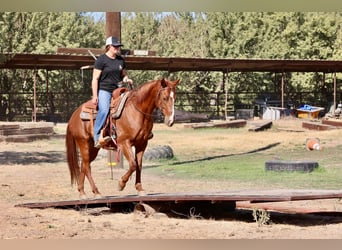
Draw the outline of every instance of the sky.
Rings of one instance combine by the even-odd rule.
[[[103,20],[104,22],[105,18],[105,12],[85,12],[85,16],[86,15],[93,17],[95,21],[101,21]],[[161,16],[168,15],[173,12],[161,12]]]
[[[86,12],[85,15],[93,17],[95,21],[98,21],[105,20],[105,12]]]

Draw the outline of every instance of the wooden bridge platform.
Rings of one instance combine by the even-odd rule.
[[[199,193],[190,192],[182,193],[152,193],[141,196],[137,195],[115,196],[108,196],[96,199],[76,200],[41,202],[18,204],[17,207],[34,208],[44,209],[47,208],[60,208],[65,209],[69,208],[76,209],[88,208],[105,207],[109,208],[114,212],[132,211],[138,204],[146,204],[152,207],[158,212],[167,213],[171,211],[185,211],[195,207],[198,212],[205,216],[215,216],[215,213],[230,212],[236,210],[238,201],[238,207],[249,209],[263,203],[306,200],[329,199],[342,198],[342,190],[251,190],[240,190],[236,191],[207,192]]]

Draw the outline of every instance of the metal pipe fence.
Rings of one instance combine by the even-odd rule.
[[[205,114],[212,119],[223,119],[225,115],[234,116],[237,109],[253,109],[256,116],[260,110],[260,106],[264,103],[270,106],[277,106],[281,105],[281,98],[280,94],[274,93],[240,92],[229,92],[227,100],[224,92],[212,92],[208,93],[202,92],[177,92],[176,109],[201,114]],[[43,120],[54,122],[67,122],[75,109],[84,102],[91,98],[75,93],[55,92],[36,92],[37,115],[36,120],[39,121]],[[19,93],[0,93],[0,121],[32,121],[33,117],[33,108],[34,106],[33,93],[27,92],[28,93],[21,92]],[[302,104],[310,104],[316,106],[324,107],[328,111],[333,102],[333,93],[322,93],[318,92],[293,92],[285,95],[285,105],[290,105],[294,108]],[[336,99],[338,103],[342,101],[342,91],[338,91],[336,95]],[[227,106],[227,112],[224,111]]]

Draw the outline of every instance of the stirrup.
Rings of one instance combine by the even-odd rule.
[[[94,147],[98,149],[102,148],[102,145],[98,142],[100,141],[98,141],[94,143]]]
[[[112,138],[108,136],[104,137],[100,136],[99,140],[94,143],[94,147],[99,149],[106,145],[108,142],[112,140]]]
[[[111,137],[107,136],[106,137],[102,137],[99,139],[99,143],[102,144],[106,143],[112,140]]]

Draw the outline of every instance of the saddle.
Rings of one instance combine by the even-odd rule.
[[[116,149],[116,133],[115,124],[112,124],[110,118],[119,119],[125,105],[129,92],[127,88],[122,87],[113,91],[109,114],[107,118],[104,126],[101,132],[100,138],[112,137],[112,140],[106,140],[104,143],[103,148],[110,149]],[[90,121],[91,127],[91,131],[93,131],[94,122],[96,118],[97,114],[97,105],[94,105],[90,99],[82,105],[81,108],[80,118],[84,121]]]
[[[92,121],[96,119],[97,113],[97,105],[93,104],[91,100],[89,100],[81,106],[81,110],[80,117],[82,120],[90,120]]]

